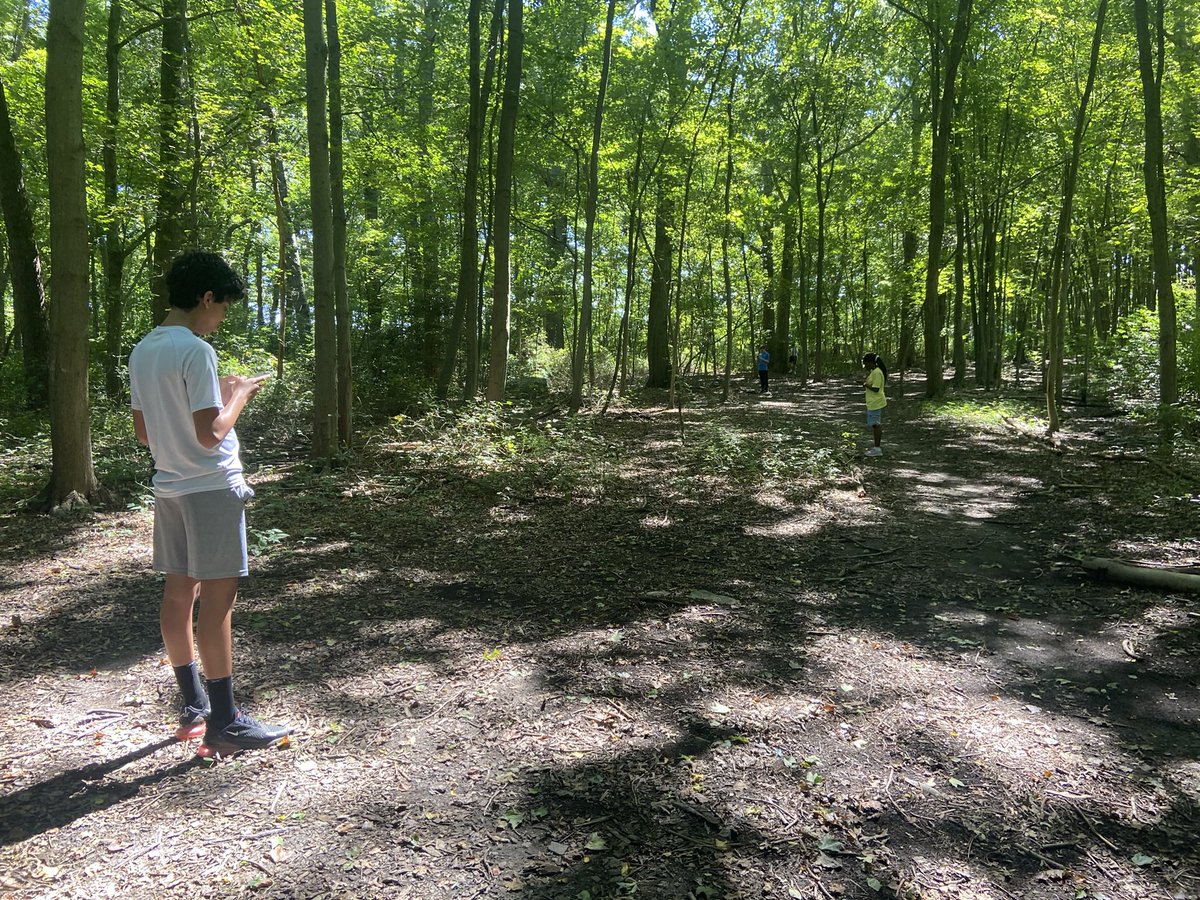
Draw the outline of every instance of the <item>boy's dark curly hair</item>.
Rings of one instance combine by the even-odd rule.
[[[219,254],[209,251],[195,249],[184,252],[175,258],[166,278],[171,306],[186,310],[196,307],[200,299],[207,291],[211,291],[219,302],[242,299],[245,295],[245,285],[242,279]]]

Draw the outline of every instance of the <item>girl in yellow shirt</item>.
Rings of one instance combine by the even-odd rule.
[[[867,424],[872,428],[874,444],[865,454],[870,457],[882,456],[881,442],[882,432],[881,420],[882,412],[887,403],[884,385],[887,372],[883,362],[876,353],[866,353],[861,361],[868,374],[863,382],[867,412]]]

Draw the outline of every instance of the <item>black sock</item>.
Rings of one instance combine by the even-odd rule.
[[[236,714],[231,675],[224,678],[208,680],[207,687],[212,709],[208,722],[210,728],[222,729],[233,721]]]
[[[203,710],[207,705],[206,693],[195,660],[186,665],[176,666],[173,669],[178,685],[183,697],[184,704],[197,710]]]

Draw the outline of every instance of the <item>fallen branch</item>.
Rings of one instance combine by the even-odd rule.
[[[1142,586],[1172,591],[1183,591],[1200,592],[1200,576],[1171,570],[1130,565],[1103,558],[1084,559],[1081,564],[1084,569],[1099,573],[1112,580]]]

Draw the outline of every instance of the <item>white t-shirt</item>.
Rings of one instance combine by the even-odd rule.
[[[129,361],[132,408],[141,412],[145,421],[155,468],[153,483],[156,495],[167,497],[237,487],[244,484],[238,439],[233,428],[217,447],[207,450],[197,440],[192,412],[200,410],[223,407],[217,373],[217,355],[210,345],[182,326],[159,326],[146,335],[132,350]]]

